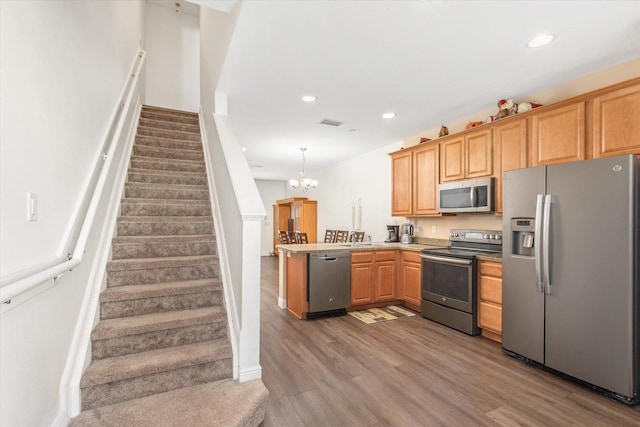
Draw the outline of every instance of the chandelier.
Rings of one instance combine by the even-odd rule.
[[[290,179],[288,182],[290,187],[295,191],[301,191],[305,193],[309,191],[314,189],[318,185],[318,181],[310,178],[305,177],[305,152],[308,148],[300,148],[302,155],[302,170],[299,178]]]

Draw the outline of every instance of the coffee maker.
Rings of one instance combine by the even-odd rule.
[[[387,240],[384,241],[386,242],[399,242],[400,237],[399,234],[399,226],[397,225],[387,225],[387,231],[388,235]]]

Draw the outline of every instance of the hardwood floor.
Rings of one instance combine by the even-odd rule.
[[[348,315],[305,321],[297,319],[277,306],[278,288],[278,257],[262,257],[261,333],[261,363],[263,370],[263,381],[270,393],[263,427],[282,426],[536,426],[640,426],[640,406],[628,407],[589,389],[503,354],[500,345],[482,337],[472,337],[427,320],[418,315],[375,324],[366,324]]]

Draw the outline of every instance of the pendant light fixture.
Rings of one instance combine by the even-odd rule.
[[[300,148],[302,155],[302,170],[299,178],[290,179],[288,182],[291,188],[295,191],[300,191],[305,193],[312,190],[317,187],[319,181],[309,178],[305,177],[305,152],[308,148]]]

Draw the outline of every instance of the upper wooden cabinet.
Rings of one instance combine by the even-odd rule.
[[[435,143],[422,145],[414,150],[404,150],[399,152],[391,153],[392,161],[392,216],[438,215],[438,195],[437,188],[439,181],[439,145]]]
[[[438,215],[438,200],[439,168],[439,144],[430,144],[419,148],[413,152],[413,180],[412,184],[413,210],[414,215]]]
[[[441,182],[452,181],[470,178],[489,176],[493,175],[493,146],[492,129],[480,129],[469,133],[463,136],[450,138],[441,142],[441,155],[440,159],[441,169]]]
[[[502,195],[503,187],[503,176],[504,172],[527,167],[527,119],[520,119],[520,120],[508,122],[504,124],[498,125],[494,129],[494,160],[496,181],[495,192],[495,213],[500,215],[503,211],[503,199]]]
[[[593,158],[605,157],[640,152],[640,84],[620,89],[595,97],[591,102],[592,124],[592,134]]]
[[[392,216],[407,216],[413,214],[412,180],[413,182],[412,166],[413,162],[412,151],[405,151],[392,154]]]
[[[531,166],[558,164],[581,160],[585,160],[585,102],[577,102],[572,104],[539,112],[531,116],[531,145],[532,157]]]

